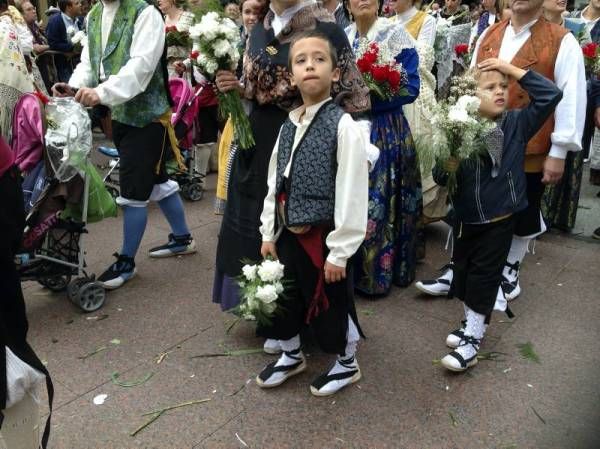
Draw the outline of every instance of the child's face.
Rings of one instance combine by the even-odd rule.
[[[291,58],[292,74],[292,85],[297,86],[302,96],[305,103],[317,103],[327,98],[330,94],[332,82],[339,80],[339,68],[333,69],[333,65],[330,54],[329,43],[320,38],[310,37],[298,41],[293,45]]]
[[[477,95],[481,102],[479,109],[480,114],[484,117],[492,119],[496,118],[506,110],[508,101],[508,80],[505,75],[498,71],[481,72],[478,82]]]
[[[260,13],[262,8],[262,4],[256,0],[247,0],[243,3],[242,12],[242,20],[246,33],[250,33],[255,24],[258,22]]]

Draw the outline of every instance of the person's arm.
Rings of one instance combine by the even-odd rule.
[[[334,218],[335,228],[326,238],[326,243],[330,251],[326,261],[340,268],[345,267],[348,259],[357,251],[365,237],[368,214],[368,184],[369,180],[368,163],[364,148],[365,143],[360,131],[351,117],[345,113],[338,125],[337,173],[336,177]]]
[[[130,52],[130,58],[117,74],[109,76],[107,80],[99,85],[95,90],[102,104],[109,106],[116,106],[126,102],[143,92],[147,87],[161,59],[165,43],[164,23],[160,13],[152,6],[147,6],[139,15],[134,25],[134,30]]]
[[[268,190],[267,194],[264,200],[263,207],[260,218],[261,224],[259,231],[261,233],[263,242],[275,242],[275,238],[276,232],[275,228],[276,206],[276,190],[277,168],[277,159],[279,143],[279,136],[278,136],[269,162],[267,182]]]
[[[474,68],[478,62],[477,59],[479,51],[480,45],[487,33],[490,27],[487,27],[482,33],[477,40],[475,46],[473,53],[472,60],[471,58],[470,68]]]
[[[66,37],[66,29],[59,12],[56,17],[52,17],[47,26],[46,33],[49,45],[51,50],[62,52],[70,52],[73,50],[73,46]]]
[[[89,53],[89,45],[87,45],[82,48],[82,51],[80,57],[80,61],[74,70],[67,84],[73,88],[78,89],[85,87],[91,86],[93,84],[94,78],[91,67]]]
[[[563,94],[562,100],[558,103],[555,113],[555,123],[554,130],[551,136],[552,145],[549,153],[549,157],[561,159],[565,159],[568,151],[580,151],[585,118],[586,102],[587,104],[585,72],[582,52],[578,43],[571,33],[567,33],[562,40],[555,64],[554,76],[556,85],[562,90]]]
[[[424,21],[418,36],[417,41],[433,47],[435,42],[436,28],[436,21],[432,16],[427,15]]]

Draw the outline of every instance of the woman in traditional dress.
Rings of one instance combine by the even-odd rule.
[[[436,25],[436,19],[424,11],[418,11],[414,5],[415,0],[397,0],[395,6],[396,15],[390,18],[395,22],[401,25],[417,42],[433,47],[435,41]]]
[[[222,71],[217,74],[216,85],[222,91],[237,90],[253,103],[250,120],[256,145],[252,148],[238,151],[233,158],[226,206],[218,241],[213,301],[220,304],[223,310],[229,310],[239,303],[239,287],[235,278],[240,275],[244,259],[259,261],[261,257],[260,215],[267,190],[267,174],[269,160],[281,126],[289,111],[301,105],[301,98],[296,88],[291,85],[291,74],[288,69],[288,53],[291,40],[304,30],[316,29],[328,36],[338,53],[338,65],[341,72],[340,81],[334,84],[332,95],[347,111],[357,113],[369,110],[370,105],[368,92],[356,66],[352,50],[343,31],[335,24],[333,16],[315,1],[271,0],[269,11],[262,22],[255,25],[248,41],[244,58],[244,87],[234,73]]]
[[[194,22],[194,15],[189,11],[184,10],[185,0],[159,0],[158,5],[165,18],[165,27],[176,27],[179,32],[187,32]],[[167,68],[169,77],[178,77],[183,76],[189,83],[191,80],[191,76],[189,71],[182,62],[187,59],[191,48],[183,45],[171,45],[167,47]]]
[[[554,227],[568,233],[574,228],[577,214],[583,171],[584,150],[576,152],[568,152],[565,161],[563,176],[557,185],[547,185],[542,201],[542,211],[549,227]],[[580,39],[580,45],[591,41],[589,34],[585,29],[585,25],[575,19],[564,18],[563,14],[567,6],[559,0],[545,0],[543,4],[543,15],[548,21],[567,28],[575,37]],[[593,127],[593,114],[587,114],[586,121]]]
[[[415,147],[409,126],[403,114],[402,106],[414,102],[419,93],[418,57],[413,40],[403,28],[385,18],[378,18],[378,0],[350,0],[349,7],[356,22],[346,29],[346,33],[356,52],[363,40],[377,43],[384,53],[389,54],[401,65],[405,75],[404,93],[390,100],[382,100],[375,95],[371,95],[372,107],[372,119],[371,142],[380,149],[380,156],[370,175],[369,206],[369,219],[366,239],[355,257],[355,282],[357,290],[368,295],[384,295],[388,293],[392,283],[405,288],[414,280],[419,240],[422,236],[422,197],[420,172]]]
[[[15,105],[20,97],[25,93],[34,92],[33,78],[28,71],[21,47],[18,31],[12,17],[8,12],[8,5],[6,0],[0,0],[0,97],[2,100],[0,103],[0,135],[8,142],[10,142],[12,114]]]

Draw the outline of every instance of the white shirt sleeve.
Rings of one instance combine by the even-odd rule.
[[[264,198],[263,209],[260,216],[261,224],[259,230],[262,236],[262,242],[272,242],[276,241],[275,228],[276,198],[277,158],[279,142],[279,136],[278,136],[269,162],[267,182],[268,188],[267,196]]]
[[[436,28],[436,20],[431,15],[427,15],[419,33],[417,41],[428,45],[433,47],[435,42]]]
[[[580,47],[572,33],[567,33],[562,40],[555,64],[554,76],[556,85],[563,91],[563,96],[555,111],[555,123],[551,139],[552,143],[549,156],[562,159],[566,157],[568,151],[580,151],[585,118],[585,114],[587,98],[585,73],[582,53]]]
[[[80,61],[74,70],[70,78],[68,83],[71,87],[79,89],[79,88],[86,87],[91,85],[93,81],[93,76],[91,68],[89,53],[89,46],[85,45],[82,49]]]
[[[326,261],[340,267],[345,267],[347,261],[358,249],[365,238],[368,214],[368,187],[369,177],[364,138],[354,121],[348,114],[344,114],[338,125],[338,138],[336,187],[334,216],[335,228],[326,238],[326,243],[330,251]]]
[[[161,58],[165,43],[164,22],[159,12],[152,6],[147,6],[139,15],[134,25],[134,32],[130,49],[130,58],[117,74],[109,76],[107,80],[96,87],[96,91],[100,98],[102,104],[109,106],[116,106],[126,102],[143,92],[147,87]]]
[[[482,32],[482,33],[477,40],[473,53],[473,56],[471,60],[470,67],[471,68],[475,67],[478,61],[477,60],[477,56],[479,52],[480,44],[483,40],[489,29],[489,27]]]

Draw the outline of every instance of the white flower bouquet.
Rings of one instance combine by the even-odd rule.
[[[200,22],[190,28],[189,34],[193,42],[192,50],[190,57],[192,63],[198,67],[204,77],[213,82],[219,70],[235,71],[241,56],[240,52],[241,38],[238,26],[230,19],[222,17],[217,12],[208,12],[202,16]],[[238,92],[234,91],[218,94],[220,114],[224,117],[231,116],[237,141],[240,148],[245,149],[251,148],[255,144],[248,118],[243,108]]]
[[[80,31],[75,32],[71,38],[71,42],[74,46],[74,51],[79,52],[81,51],[83,47],[87,46],[87,36],[84,31],[80,30]]]
[[[242,274],[238,279],[238,284],[241,290],[242,299],[240,303],[233,311],[245,320],[254,321],[267,325],[271,324],[271,320],[278,308],[277,299],[283,297],[286,282],[283,280],[284,274],[284,266],[279,261],[266,259],[259,264],[247,264],[242,267]]]
[[[480,155],[484,154],[487,150],[484,137],[497,125],[493,121],[481,117],[478,112],[481,100],[476,96],[476,81],[471,75],[467,74],[453,79],[449,97],[446,101],[439,102],[432,116],[432,137],[430,141],[417,140],[416,145],[420,161],[425,170],[429,172],[436,161],[443,163],[450,160],[456,164],[468,159],[476,163]],[[456,170],[448,170],[444,167],[448,177],[447,186],[451,196],[456,190]]]

